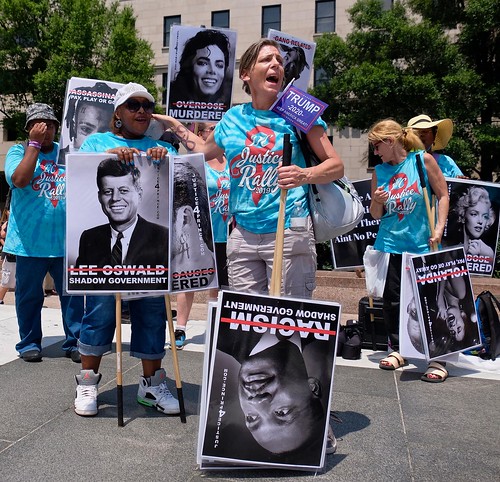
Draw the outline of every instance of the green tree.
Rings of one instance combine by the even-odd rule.
[[[152,92],[158,94],[154,81],[153,52],[148,42],[139,38],[135,25],[135,17],[131,7],[120,7],[118,1],[108,5],[105,0],[0,0],[0,63],[2,67],[0,74],[0,112],[5,116],[4,124],[11,129],[16,127],[21,136],[23,113],[31,101],[40,101],[52,104],[57,114],[61,118],[67,79],[73,77],[93,78],[125,83],[131,81],[141,83]]]
[[[323,69],[328,80],[314,89],[313,94],[331,105],[326,114],[327,120],[341,127],[348,125],[365,131],[380,118],[392,117],[404,125],[408,119],[419,113],[425,113],[434,118],[451,117],[455,124],[455,132],[448,150],[465,172],[472,173],[484,148],[477,135],[479,125],[486,124],[492,140],[491,118],[484,123],[482,114],[491,104],[488,85],[481,71],[470,59],[470,55],[464,47],[463,37],[469,32],[469,27],[461,22],[468,17],[472,28],[472,13],[462,15],[458,11],[463,3],[469,8],[474,3],[499,3],[492,0],[472,0],[468,2],[429,0],[395,2],[392,9],[384,9],[382,0],[359,0],[349,11],[354,30],[344,40],[334,34],[325,35],[318,40],[314,67]],[[493,27],[494,14],[482,11],[491,18],[482,30]],[[461,28],[456,35],[450,34],[448,28],[457,26],[459,19]],[[483,179],[489,178],[483,167],[480,173]],[[481,50],[482,41],[472,49]],[[429,17],[429,11],[435,12]]]

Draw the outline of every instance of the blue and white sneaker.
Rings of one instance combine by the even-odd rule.
[[[182,350],[184,346],[186,339],[186,337],[185,330],[177,329],[175,331],[175,340],[176,346],[178,350]]]

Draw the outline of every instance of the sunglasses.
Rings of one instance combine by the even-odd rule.
[[[145,100],[141,102],[135,99],[130,99],[125,102],[125,104],[126,108],[131,112],[137,112],[140,110],[141,106],[145,112],[148,113],[153,113],[155,105],[155,103],[150,101]]]
[[[202,128],[202,132],[210,132],[214,131],[215,127],[216,126],[209,126],[211,127],[207,127],[203,129]]]

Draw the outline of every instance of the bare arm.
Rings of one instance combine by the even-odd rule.
[[[27,186],[32,179],[40,151],[41,150],[31,146],[26,146],[24,156],[20,163],[15,170],[12,176],[12,181],[15,186],[19,188],[23,188]],[[43,122],[39,122],[34,124],[29,133],[29,140],[38,142],[39,144],[43,143],[47,129],[47,125]]]
[[[429,182],[438,202],[438,217],[434,231],[434,237],[429,240],[431,246],[435,243],[439,244],[443,235],[446,220],[448,215],[449,205],[449,199],[447,185],[444,177],[436,161],[432,155],[425,153],[424,158],[426,168]]]
[[[177,137],[179,141],[189,152],[202,153],[204,154],[206,159],[222,158],[224,151],[216,143],[214,139],[214,133],[212,132],[209,136],[206,141],[192,132],[184,126],[181,122],[170,116],[165,115],[153,114],[153,118],[162,123],[165,128],[170,128]]]
[[[284,167],[282,166],[278,168],[279,179],[278,183],[280,188],[288,189],[300,186],[306,184],[324,184],[340,178],[344,175],[344,165],[328,138],[322,127],[318,125],[313,127],[307,135],[307,139],[311,147],[321,163],[316,166],[302,168],[296,165]]]
[[[379,219],[383,216],[384,212],[384,206],[388,199],[389,199],[389,195],[388,191],[384,190],[384,186],[377,187],[378,179],[375,171],[373,171],[371,183],[371,194],[370,213],[374,219]]]

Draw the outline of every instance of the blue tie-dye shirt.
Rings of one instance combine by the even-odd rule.
[[[39,152],[34,172],[30,183],[23,188],[14,187],[12,180],[12,176],[24,157],[25,149],[24,144],[17,144],[10,148],[7,154],[5,165],[6,179],[12,189],[11,206],[7,236],[4,248],[5,252],[20,256],[33,257],[64,257],[66,196],[65,187],[65,168],[56,164],[58,144],[54,143],[53,151],[47,153]]]
[[[231,183],[229,201],[229,212],[234,216],[237,223],[247,230],[259,234],[276,232],[279,207],[280,191],[278,187],[277,167],[283,159],[283,144],[284,134],[289,134],[292,145],[292,163],[304,168],[306,165],[293,127],[281,117],[269,110],[257,110],[249,103],[232,107],[216,126],[214,133],[216,144],[225,150],[225,154],[229,164]],[[286,206],[285,227],[289,227],[291,214],[295,202],[300,202],[305,213],[309,213],[307,200],[308,184],[288,190]],[[326,123],[319,117],[315,124],[320,125],[326,130]]]
[[[389,192],[389,198],[385,205],[385,211],[380,221],[378,232],[374,247],[380,251],[400,254],[405,251],[416,254],[422,254],[431,251],[428,241],[430,236],[430,230],[423,191],[420,185],[419,176],[417,168],[417,155],[419,155],[423,165],[424,163],[424,151],[414,151],[409,153],[401,163],[394,165],[387,163],[380,164],[375,167],[377,178],[377,187],[382,186]],[[425,183],[429,193],[430,187],[425,167],[423,168]]]
[[[209,199],[213,234],[215,243],[227,243],[227,226],[229,215],[228,203],[230,182],[229,177],[229,168],[227,162],[224,170],[220,171],[211,167],[208,163],[205,163],[205,170]]]

